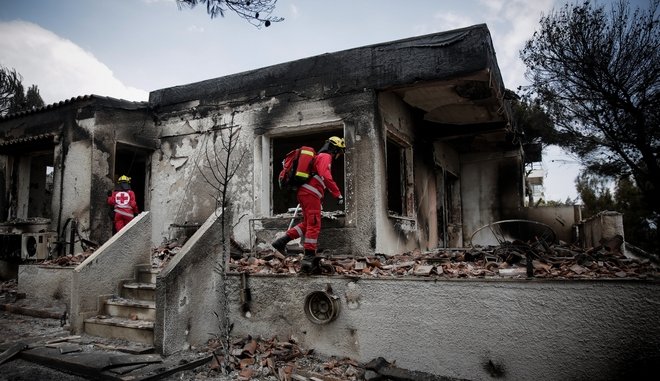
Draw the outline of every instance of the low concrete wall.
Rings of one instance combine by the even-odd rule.
[[[27,298],[60,303],[63,305],[69,305],[71,298],[71,290],[73,267],[47,266],[43,266],[31,264],[19,265],[18,276],[18,292],[25,293]]]
[[[220,323],[215,314],[223,317],[221,282],[221,275],[216,269],[221,259],[220,217],[214,212],[207,220],[184,245],[176,256],[158,276],[156,282],[156,320],[154,330],[154,345],[161,354],[169,355],[184,350],[188,350],[192,346],[205,344],[212,334],[220,333]]]
[[[99,310],[99,296],[104,295],[118,294],[120,284],[125,280],[135,280],[136,266],[140,264],[150,264],[151,258],[151,212],[144,212],[139,215],[98,249],[88,258],[74,269],[71,297],[71,329],[73,333],[81,333],[84,327],[84,319],[96,315]]]
[[[350,279],[339,277],[251,276],[248,280],[251,298],[251,318],[240,315],[240,276],[234,275],[229,278],[231,320],[234,325],[232,336],[294,337],[305,347],[324,355],[347,356],[364,363],[380,356],[402,368],[427,372],[444,376],[474,380],[487,380],[495,377],[508,380],[587,380],[638,379],[634,376],[657,368],[660,358],[660,283],[625,281],[454,280],[418,279]],[[307,294],[329,288],[341,299],[338,318],[325,326],[310,323],[302,309]]]
[[[561,206],[553,207],[547,206],[522,208],[521,218],[541,222],[551,227],[555,233],[558,239],[568,243],[574,243],[575,239],[574,228],[580,221],[580,206]]]
[[[623,216],[621,213],[612,211],[605,211],[587,219],[583,222],[581,231],[582,233],[582,246],[586,248],[600,246],[600,239],[611,239],[618,234],[624,237]]]

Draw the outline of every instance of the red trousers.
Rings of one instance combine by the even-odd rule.
[[[134,218],[133,216],[126,216],[119,213],[114,213],[114,222],[115,232],[118,232]]]
[[[318,196],[302,188],[297,192],[297,198],[302,210],[303,221],[290,229],[286,233],[290,239],[295,239],[304,236],[304,249],[315,251],[317,250],[317,245],[321,227],[321,201]]]

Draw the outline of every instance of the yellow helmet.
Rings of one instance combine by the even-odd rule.
[[[336,136],[332,136],[327,140],[331,143],[330,144],[342,150],[346,149],[345,148],[345,143],[344,139]]]
[[[131,178],[125,175],[123,175],[119,177],[118,182],[123,182],[130,183],[131,179]]]

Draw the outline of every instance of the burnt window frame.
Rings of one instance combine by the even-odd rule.
[[[387,203],[387,212],[388,216],[393,217],[414,218],[414,184],[412,156],[413,158],[412,146],[401,138],[388,131],[385,144],[385,148],[386,180],[385,180]],[[398,181],[394,178],[398,177]]]
[[[296,191],[279,189],[278,176],[282,168],[282,161],[288,152],[303,145],[309,146],[318,152],[325,140],[332,136],[344,137],[344,125],[334,124],[326,127],[306,129],[302,132],[298,131],[294,133],[281,134],[270,136],[269,140],[271,161],[270,182],[270,215],[275,216],[283,214],[294,213],[290,211],[296,207],[297,203]],[[344,154],[333,160],[332,165],[333,178],[339,187],[340,191],[344,194],[347,182],[346,173],[346,160]],[[322,210],[326,212],[340,212],[345,211],[344,206],[338,206],[335,199],[326,192],[322,205]]]

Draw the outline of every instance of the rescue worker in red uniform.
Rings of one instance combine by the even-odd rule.
[[[130,177],[123,175],[119,177],[117,185],[107,199],[107,203],[114,207],[114,223],[115,233],[119,231],[134,218],[135,215],[139,213],[134,192],[131,190]]]
[[[272,242],[272,246],[284,255],[287,243],[292,240],[304,236],[304,256],[301,262],[301,273],[311,273],[319,270],[320,258],[316,256],[318,238],[320,233],[321,225],[321,205],[326,188],[337,201],[338,205],[344,205],[344,200],[340,190],[332,177],[331,170],[332,160],[339,157],[345,151],[345,143],[343,139],[332,135],[324,144],[314,159],[311,179],[300,187],[297,192],[297,198],[302,210],[302,222],[288,230],[285,235]]]

